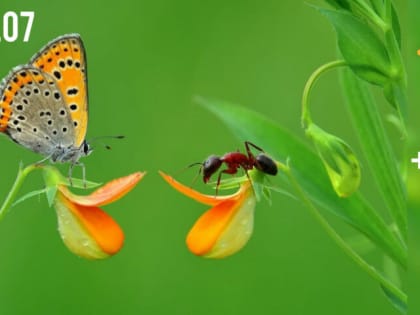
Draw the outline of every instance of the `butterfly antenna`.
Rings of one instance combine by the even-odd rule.
[[[105,149],[110,150],[113,148],[109,145],[99,140],[106,139],[123,139],[126,137],[123,135],[118,135],[116,136],[100,136],[92,138],[87,142],[91,143],[95,143],[94,142],[98,143],[99,142]]]

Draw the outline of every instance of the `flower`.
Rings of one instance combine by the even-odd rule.
[[[223,258],[237,252],[245,246],[253,232],[254,218],[254,213],[256,202],[256,197],[250,180],[248,179],[242,183],[238,191],[232,195],[224,196],[214,196],[202,194],[176,181],[170,176],[160,171],[160,175],[175,189],[189,197],[201,203],[212,206],[212,208],[201,215],[187,235],[186,243],[190,251],[196,255],[208,258]]]
[[[60,181],[56,181],[56,192],[53,200],[53,204],[56,210],[58,218],[58,229],[63,241],[70,251],[79,256],[88,259],[103,259],[115,254],[121,249],[124,241],[124,233],[120,227],[109,215],[102,211],[99,207],[113,202],[119,199],[129,192],[141,180],[145,173],[138,172],[127,176],[112,180],[89,195],[85,196],[78,196],[69,191],[67,187]],[[61,178],[56,173],[52,177]],[[49,171],[54,170],[50,167]]]

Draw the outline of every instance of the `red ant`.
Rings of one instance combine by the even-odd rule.
[[[217,172],[224,162],[227,167],[227,169],[220,171],[218,177],[216,187],[216,191],[220,184],[222,174],[236,174],[241,166],[248,176],[247,171],[255,168],[264,173],[271,175],[276,175],[278,171],[277,166],[273,159],[272,159],[264,153],[263,149],[246,140],[245,145],[247,155],[240,152],[231,152],[227,153],[222,156],[211,155],[202,163],[196,163],[191,165],[197,164],[201,165],[200,172],[202,172],[204,183],[208,183],[212,175]],[[250,146],[261,152],[255,156],[250,150]]]

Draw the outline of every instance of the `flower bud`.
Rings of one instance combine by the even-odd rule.
[[[326,169],[333,187],[338,196],[343,197],[348,197],[357,190],[360,184],[361,175],[359,162],[349,145],[339,138],[326,132],[314,124],[310,124],[306,130],[307,136],[311,138],[314,143],[318,153]]]

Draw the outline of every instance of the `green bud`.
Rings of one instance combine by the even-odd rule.
[[[349,145],[339,138],[326,132],[314,124],[310,124],[306,130],[306,135],[312,139],[319,155],[326,169],[333,187],[338,196],[343,197],[348,197],[357,190],[360,184],[361,175],[359,162]]]

